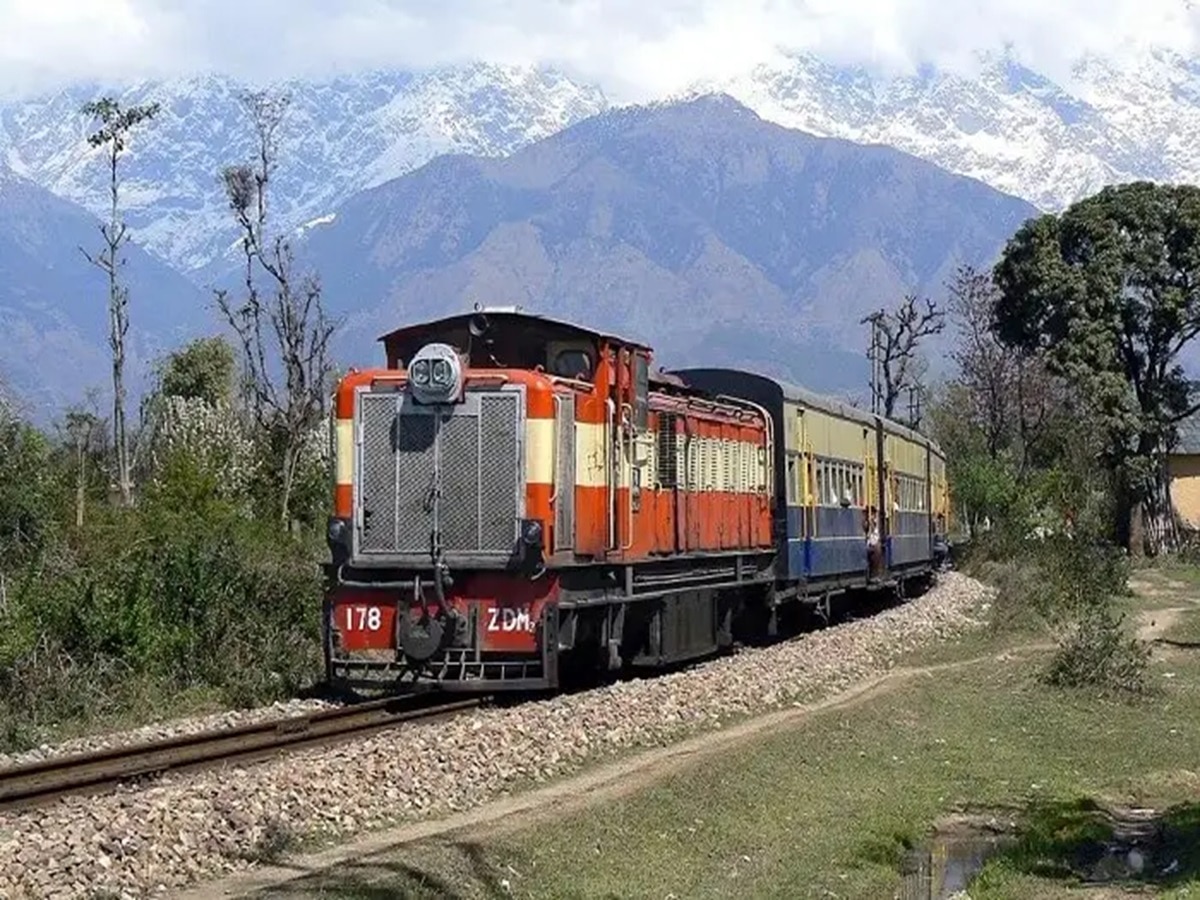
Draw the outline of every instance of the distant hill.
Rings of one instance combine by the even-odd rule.
[[[80,247],[94,253],[102,246],[98,220],[82,207],[56,196],[0,164],[0,328],[0,378],[33,416],[44,417],[61,405],[81,398],[89,387],[97,387],[110,398],[111,358],[108,347],[107,284],[104,274],[85,259]],[[204,307],[208,297],[188,280],[132,243],[122,248],[126,264],[122,274],[130,289],[129,380],[134,391],[151,358],[181,338],[216,322]]]
[[[1021,221],[1037,213],[1032,205],[893,149],[813,136],[769,123],[727,96],[714,95],[683,102],[604,112],[498,160],[451,154],[349,199],[325,222],[308,229],[303,257],[320,271],[331,310],[347,317],[337,345],[340,357],[360,365],[381,359],[375,337],[404,322],[483,304],[514,304],[627,334],[658,347],[660,364],[742,364],[798,380],[820,391],[862,387],[866,377],[863,315],[914,290],[937,297],[958,263],[989,264]]]

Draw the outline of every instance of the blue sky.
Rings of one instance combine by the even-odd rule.
[[[108,81],[214,72],[255,80],[330,74],[374,67],[420,68],[475,59],[553,64],[605,88],[615,98],[635,100],[661,96],[702,78],[725,78],[789,51],[813,51],[833,62],[865,64],[881,70],[903,72],[922,62],[953,69],[970,68],[974,51],[1010,44],[1024,62],[1052,77],[1065,78],[1071,61],[1086,53],[1132,56],[1152,45],[1196,54],[1200,15],[1195,0],[665,0],[11,0],[0,0],[0,89],[11,95],[38,92],[80,79]]]

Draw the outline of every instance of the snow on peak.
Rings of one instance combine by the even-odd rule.
[[[292,95],[272,209],[282,227],[294,229],[323,215],[352,193],[401,175],[448,151],[493,156],[505,154],[606,108],[604,94],[547,68],[477,64],[418,73],[378,71],[317,81],[291,81],[281,86]],[[224,76],[210,75],[128,85],[116,93],[124,104],[158,101],[163,106],[158,118],[135,132],[123,169],[132,235],[146,247],[185,270],[198,270],[223,257],[237,234],[217,177],[222,167],[248,159],[251,153],[249,126],[237,99],[246,86]],[[104,173],[86,144],[87,124],[79,114],[80,107],[99,92],[94,85],[0,106],[0,143],[15,170],[99,213],[105,209]]]
[[[688,95],[723,90],[773,122],[820,135],[893,146],[960,174],[974,177],[1047,210],[1058,210],[1110,183],[1133,180],[1196,181],[1200,175],[1200,64],[1169,51],[1155,51],[1128,65],[1094,57],[1082,59],[1074,66],[1069,84],[1059,84],[1023,65],[1009,53],[980,53],[977,70],[969,75],[926,69],[907,76],[878,76],[860,68],[832,66],[810,55],[794,55],[784,67],[761,66],[728,81],[694,84]]]
[[[821,135],[895,147],[1053,211],[1110,183],[1136,179],[1197,182],[1200,172],[1200,62],[1160,49],[1131,62],[1086,56],[1059,82],[1031,69],[1008,51],[979,53],[971,69],[952,72],[923,67],[909,74],[879,74],[798,54],[727,79],[704,82],[653,104],[727,94],[767,121]],[[550,68],[479,62],[416,73],[380,70],[283,85],[293,95],[272,211],[279,226],[305,234],[353,193],[407,173],[444,152],[501,156],[612,107],[602,92]],[[250,133],[237,98],[244,86],[222,75],[129,84],[117,93],[124,103],[160,102],[161,114],[135,134],[122,172],[134,238],[182,269],[195,273],[225,257],[237,234],[217,177],[221,167],[250,158]],[[25,102],[0,105],[0,156],[15,172],[102,215],[105,207],[104,168],[88,145],[80,107],[100,91],[90,84]]]

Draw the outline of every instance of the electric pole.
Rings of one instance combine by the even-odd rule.
[[[882,363],[880,356],[881,347],[879,337],[879,322],[885,312],[881,309],[863,318],[859,324],[870,324],[870,340],[867,355],[870,365],[870,380],[869,385],[871,400],[871,413],[878,415],[882,404],[882,396],[879,382]]]

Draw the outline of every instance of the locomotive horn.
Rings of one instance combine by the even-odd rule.
[[[487,316],[483,312],[478,312],[470,318],[468,325],[470,334],[474,337],[479,338],[490,329],[490,322]]]

